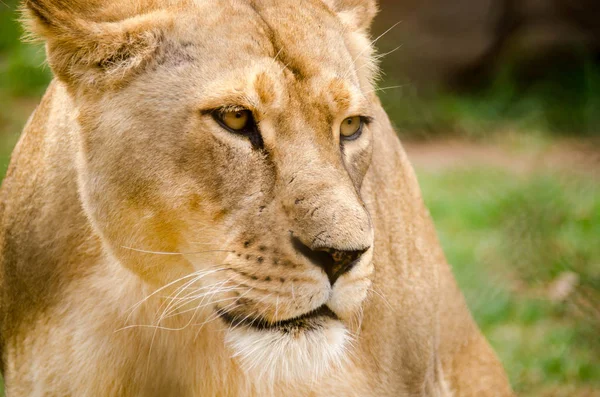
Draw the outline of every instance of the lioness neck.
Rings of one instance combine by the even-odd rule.
[[[72,105],[61,84],[53,82],[42,101],[30,119],[14,152],[10,167],[2,186],[2,219],[1,238],[3,267],[15,271],[5,274],[4,286],[6,299],[21,300],[5,306],[27,308],[27,312],[17,314],[26,317],[41,310],[39,306],[50,307],[60,296],[60,286],[86,274],[91,270],[90,266],[100,254],[100,242],[91,231],[78,199],[75,164],[76,151],[71,132],[75,124],[67,109]],[[16,293],[24,288],[28,293]],[[16,323],[21,321],[7,321],[7,323]],[[10,317],[17,313],[6,313]],[[28,172],[20,172],[21,167]]]

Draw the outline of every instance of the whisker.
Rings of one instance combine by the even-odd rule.
[[[206,306],[203,303],[206,297],[224,293],[229,292],[242,290],[244,289],[238,286],[234,287],[227,287],[222,289],[218,289],[214,291],[211,291],[200,294],[195,295],[183,300],[169,310],[164,313],[164,319],[175,315],[184,313],[189,311],[189,309],[178,313],[173,315],[173,313],[177,312],[180,308],[201,298],[202,298],[200,302],[197,307],[202,307]],[[209,301],[207,304],[212,304]],[[213,303],[217,302],[212,302]]]
[[[379,62],[385,57],[393,53],[402,47],[402,45],[401,45],[388,52],[380,54],[373,55],[372,58],[375,62]],[[367,68],[371,66],[371,64],[370,63],[366,63],[355,69],[355,72],[357,72],[363,69],[363,68]]]
[[[274,318],[274,322],[277,322],[278,320],[279,301],[279,295],[277,295],[276,298],[275,309]]]
[[[191,301],[191,297],[197,294],[197,298],[196,299],[213,293],[214,288],[224,286],[230,279],[223,281],[219,281],[211,285],[195,289],[183,296],[179,297],[180,294],[192,284],[187,285],[174,296],[170,296],[166,298],[169,302],[163,313],[170,313],[170,308],[175,305],[175,310],[179,307],[187,302]],[[209,292],[200,292],[207,290]],[[194,282],[200,280],[193,280]]]
[[[251,322],[252,324],[260,318],[261,318],[264,313],[268,310],[268,307],[264,307],[262,311],[258,313],[258,314]],[[269,294],[265,296],[258,301],[259,304],[270,298],[273,294],[274,293],[269,293]],[[237,324],[241,324],[244,323],[247,319],[253,315],[253,313],[249,313]]]
[[[204,277],[208,275],[216,273],[220,271],[226,270],[226,268],[218,268],[200,272],[195,272],[181,277],[159,288],[132,306],[128,311],[130,312],[126,318],[125,322],[129,321],[130,317],[137,308],[152,297],[164,290],[182,281],[191,277]]]
[[[237,297],[228,297],[226,298],[221,299],[214,301],[208,302],[204,304],[188,309],[164,316],[163,319],[171,318],[180,315],[194,311],[195,312],[198,310],[214,304],[240,299]]]
[[[381,298],[388,307],[394,312],[395,312],[395,310],[388,300],[385,297],[382,293],[380,293],[373,288],[369,288],[369,292],[370,291],[374,293]]]
[[[213,283],[210,287],[209,285],[209,290],[202,299],[200,303],[203,303],[206,296],[213,295],[219,291],[219,288],[226,284],[230,279]],[[181,307],[181,304],[178,306],[172,299],[167,306],[163,311],[157,323],[160,324],[166,314],[171,313],[171,309],[174,305],[177,308]],[[174,298],[178,298],[183,291],[189,287],[189,285],[174,296]],[[190,292],[193,294],[195,291]]]
[[[405,85],[399,85],[383,87],[376,88],[372,90],[366,92],[365,94],[368,94],[374,92],[381,91],[385,91],[390,89],[401,88],[406,87],[406,83]]]
[[[158,251],[154,251],[141,249],[125,246],[121,246],[121,248],[131,250],[137,252],[150,254],[175,256],[180,255],[192,255],[205,253],[220,252],[225,252],[232,253],[236,251],[230,250],[217,249],[213,250],[196,251],[190,252],[178,252]]]
[[[382,59],[387,56],[395,52],[404,46],[401,44],[395,48],[385,53],[375,55],[374,58],[378,60]]]
[[[207,275],[202,273],[197,277],[179,287],[168,297],[165,300],[160,306],[156,313],[161,312],[161,317],[160,315],[158,321],[160,324],[161,318],[164,314],[170,310],[170,309],[175,303],[178,297],[187,289],[192,285],[199,281]],[[206,287],[202,287],[201,290],[214,288],[214,287],[222,285],[220,281]],[[188,296],[198,291],[199,290],[194,290],[184,296]]]
[[[259,312],[258,312],[254,319],[250,323],[253,324],[257,321],[259,321],[264,318],[264,314],[271,308],[267,305]],[[275,293],[272,292],[270,293],[259,300],[259,304],[261,304],[272,297]],[[275,319],[277,316],[277,311],[275,314]],[[276,305],[276,311],[277,309],[277,303]],[[277,297],[278,299],[278,294]]]
[[[271,67],[273,67],[275,64],[277,60],[277,59],[283,50],[283,47],[281,47],[272,60],[272,62],[270,66]]]
[[[351,67],[348,70],[344,75],[343,77],[344,79],[348,77],[351,72],[353,67],[356,65],[356,61],[367,51],[371,49],[374,44],[393,29],[399,24],[403,21],[398,21],[375,39],[371,41],[371,43],[360,52],[352,61]]]
[[[213,321],[218,318],[219,318],[219,313],[215,311],[208,319],[201,323],[195,324],[194,325],[199,327],[197,332],[196,337],[197,338],[200,332],[205,325]],[[248,289],[247,291],[238,297],[233,302],[221,309],[221,310],[226,311],[231,309],[231,307],[235,305],[242,298],[247,294],[252,291],[252,289]]]

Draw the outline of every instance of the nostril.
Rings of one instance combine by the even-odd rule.
[[[328,251],[331,255],[335,263],[343,263],[347,264],[355,262],[366,250],[362,250],[344,251],[329,249]]]
[[[344,274],[350,271],[358,262],[360,258],[368,249],[368,248],[360,250],[340,250],[328,249],[333,259],[333,267],[331,270],[331,277],[328,273],[332,286],[338,278]]]
[[[322,268],[328,276],[331,286],[335,283],[339,277],[351,270],[368,248],[360,250],[339,250],[331,248],[322,248],[314,250],[304,244],[296,237],[292,236],[292,243],[296,251],[300,253],[308,259],[314,264]]]
[[[334,265],[334,259],[332,255],[326,250],[313,250],[302,242],[301,240],[295,237],[292,237],[292,244],[295,250],[300,253],[307,258],[316,265],[322,268],[327,272],[327,268],[332,268]]]

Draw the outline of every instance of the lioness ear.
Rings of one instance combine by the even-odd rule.
[[[333,11],[335,11],[345,24],[356,28],[357,29],[365,29],[369,28],[378,10],[376,0],[323,0]]]
[[[57,77],[70,85],[85,85],[122,84],[126,82],[128,77],[141,68],[155,53],[164,35],[164,31],[170,24],[170,17],[164,12],[158,11],[114,22],[99,22],[87,20],[77,14],[69,5],[74,4],[64,0],[25,0],[22,8],[24,25],[32,37],[46,40],[48,63]]]

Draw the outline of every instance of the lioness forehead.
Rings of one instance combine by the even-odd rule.
[[[358,114],[369,116],[368,103],[362,91],[354,60],[361,51],[351,52],[346,44],[345,27],[334,13],[320,0],[308,0],[299,7],[293,0],[229,1],[198,1],[180,11],[181,18],[176,19],[174,42],[175,51],[185,55],[180,80],[186,83],[176,91],[189,93],[198,109],[207,111],[230,105],[245,107],[256,112],[257,118],[281,115],[285,109],[285,123],[297,122],[297,126],[289,126],[280,130],[298,129],[311,122],[315,130],[322,130],[332,124],[332,118]],[[164,73],[171,76],[180,72],[168,65]],[[172,57],[167,56],[167,62],[174,62]]]
[[[320,0],[305,0],[300,4],[293,0],[205,1],[201,0],[196,3],[198,14],[194,21],[193,30],[200,41],[212,41],[211,47],[215,49],[215,42],[219,44],[218,51],[226,52],[229,67],[243,65],[265,57],[276,60],[293,73],[296,79],[305,80],[322,76],[324,72],[346,78],[354,77],[352,72],[353,60],[344,42],[344,27],[333,12]]]
[[[343,27],[334,14],[319,0],[303,2],[302,7],[296,6],[294,2],[286,1],[262,0],[252,7],[267,27],[269,34],[269,39],[276,49],[281,52],[280,57],[287,67],[294,72],[297,78],[302,79],[318,76],[325,69],[342,76],[347,73],[352,64],[352,60],[346,48],[343,38]]]

